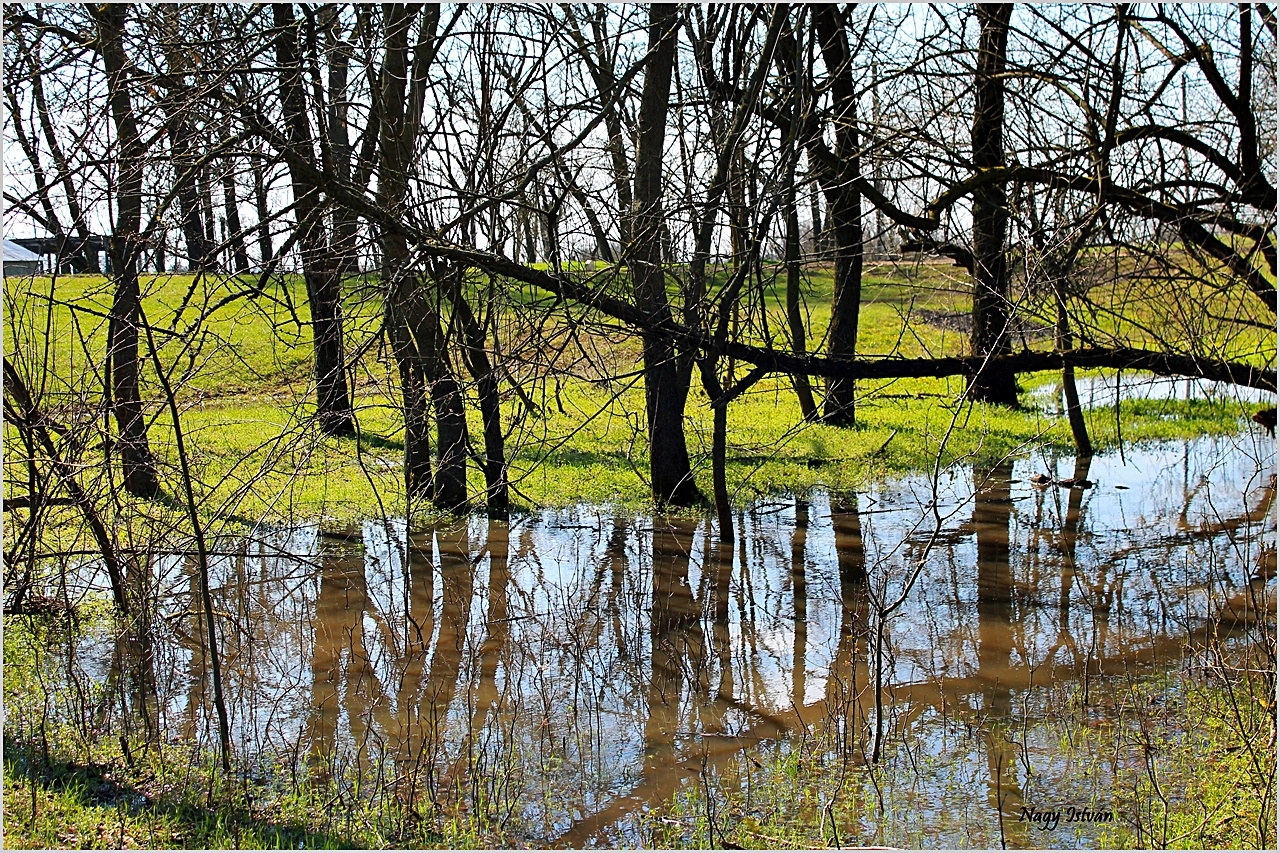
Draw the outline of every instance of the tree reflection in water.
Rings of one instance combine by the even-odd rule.
[[[1007,460],[952,474],[936,498],[952,520],[925,549],[919,520],[931,517],[929,481],[906,479],[857,496],[820,494],[748,507],[739,513],[737,546],[720,545],[711,522],[573,509],[502,520],[478,518],[428,530],[381,523],[330,533],[287,531],[240,544],[238,554],[213,562],[240,752],[271,751],[321,779],[359,772],[384,779],[414,821],[427,818],[433,803],[459,803],[519,823],[528,838],[567,845],[635,842],[634,817],[690,786],[748,786],[755,762],[777,742],[827,743],[852,799],[898,808],[894,785],[868,795],[860,783],[879,728],[886,762],[900,749],[945,749],[947,760],[971,768],[993,828],[1002,817],[1008,844],[1031,843],[1017,820],[1031,774],[1044,772],[1027,751],[1025,706],[1034,689],[1077,685],[1086,699],[1124,675],[1179,666],[1189,644],[1226,630],[1212,609],[1274,594],[1267,549],[1244,547],[1269,529],[1274,489],[1249,489],[1259,480],[1257,460],[1206,441],[1189,456],[1198,471],[1185,489],[1131,448],[1128,468],[1109,456],[1075,461],[1072,480],[1097,479],[1099,486],[1036,489],[1028,481],[1034,463]],[[140,727],[177,711],[187,737],[209,736],[200,615],[189,573],[178,572],[172,611],[155,619],[157,658],[141,643],[105,646],[103,673]],[[926,566],[904,606],[877,626],[881,584],[904,577],[918,560]],[[939,819],[954,790],[936,788],[920,819]],[[876,633],[884,631],[883,683],[875,683]],[[177,679],[148,675],[156,666],[174,667]],[[1052,784],[1036,776],[1036,797],[1050,796]],[[948,734],[959,724],[977,734],[971,741]],[[1184,574],[1214,565],[1214,578]]]

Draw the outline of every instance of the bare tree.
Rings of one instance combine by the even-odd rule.
[[[635,196],[631,221],[631,239],[626,256],[631,268],[637,309],[657,320],[672,316],[667,294],[662,237],[664,223],[662,178],[664,145],[670,90],[678,37],[679,11],[674,5],[651,4],[649,22],[649,52],[638,118],[639,131],[635,164]],[[683,420],[689,385],[688,373],[679,369],[674,341],[652,330],[644,335],[644,366],[651,488],[656,501],[685,505],[699,501],[701,497],[693,479],[685,439]]]
[[[309,300],[314,350],[318,424],[323,431],[332,435],[344,435],[354,432],[352,404],[347,382],[342,315],[341,268],[327,240],[324,218],[325,201],[313,171],[298,167],[291,159],[290,168],[299,236],[297,241]],[[302,35],[290,4],[273,4],[272,9],[276,29],[275,44],[280,99],[290,147],[297,154],[314,159],[314,147],[303,77]]]
[[[94,10],[103,64],[107,76],[111,113],[117,135],[119,179],[115,194],[117,209],[110,247],[115,285],[107,353],[112,403],[120,435],[119,446],[125,485],[131,494],[150,498],[159,492],[159,479],[149,446],[139,386],[139,361],[138,356],[140,296],[138,276],[141,253],[142,184],[146,149],[139,133],[128,82],[133,75],[124,44],[128,6],[104,6]]]
[[[1002,182],[992,181],[975,190],[973,196],[973,270],[974,286],[971,355],[979,357],[1009,354],[1009,289],[1006,242],[1008,216],[1006,190]],[[1011,5],[980,5],[975,8],[980,27],[975,76],[975,101],[972,134],[972,168],[979,174],[1004,165],[1004,73]],[[1016,380],[1012,371],[994,366],[981,370],[970,385],[969,394],[974,400],[1017,406]]]

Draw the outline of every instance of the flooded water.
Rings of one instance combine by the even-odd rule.
[[[1201,399],[1242,402],[1260,405],[1275,405],[1275,393],[1261,389],[1198,378],[1157,376],[1135,371],[1123,372],[1104,371],[1096,374],[1083,374],[1076,377],[1077,392],[1081,405],[1086,408],[1111,407],[1118,400],[1178,400],[1183,401]],[[1048,382],[1030,390],[1031,401],[1047,408],[1065,412],[1062,382]]]
[[[860,824],[839,827],[844,843],[999,846],[1075,846],[1096,838],[1096,824],[1064,822],[1050,831],[1027,821],[1024,812],[1084,804],[1106,809],[1111,794],[1107,765],[1085,781],[1066,764],[1047,724],[1054,704],[1103,694],[1125,679],[1182,669],[1209,627],[1248,626],[1274,596],[1274,446],[1254,433],[1128,448],[1124,456],[1096,456],[1087,467],[1054,456],[980,462],[884,484],[864,493],[765,500],[739,512],[737,545],[719,545],[713,522],[653,517],[588,506],[423,530],[378,521],[340,530],[312,524],[217,541],[211,569],[225,657],[223,668],[236,751],[262,776],[362,774],[420,791],[455,790],[502,817],[513,839],[538,846],[642,844],[639,819],[690,787],[750,788],[759,765],[821,732],[833,763],[858,780],[870,763],[888,767]],[[215,745],[193,558],[176,554],[154,560],[159,598],[152,701],[161,733]],[[127,642],[87,636],[82,653],[95,679],[117,679],[134,655]],[[1093,481],[1089,488],[1032,485],[1034,474]]]

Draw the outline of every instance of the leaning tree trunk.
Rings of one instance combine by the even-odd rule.
[[[1006,190],[1003,181],[992,181],[975,190],[973,197],[973,224],[974,286],[971,355],[982,357],[1010,354],[1008,294],[1008,272],[1005,245],[1008,218]],[[977,13],[981,27],[975,81],[975,110],[972,132],[973,168],[977,171],[999,167],[1003,161],[1004,86],[1001,76],[1004,72],[1008,26],[1012,7],[1004,4],[977,5]],[[967,393],[971,400],[1017,406],[1016,377],[1010,370],[987,365],[974,378]]]
[[[678,12],[676,5],[654,4],[650,6],[649,53],[639,115],[639,135],[636,158],[631,242],[628,253],[637,307],[654,318],[671,319],[671,312],[666,290],[662,245],[663,235],[662,176],[665,129],[676,48]],[[643,361],[649,441],[649,461],[652,497],[660,504],[690,505],[703,499],[694,482],[685,439],[683,417],[691,373],[679,366],[674,341],[662,334],[647,330],[643,335]]]
[[[119,447],[126,490],[135,496],[151,497],[159,493],[159,480],[149,447],[139,388],[138,341],[140,295],[138,277],[138,259],[142,241],[139,233],[142,211],[143,168],[146,150],[139,133],[126,82],[127,58],[123,42],[127,5],[106,5],[95,8],[102,55],[108,83],[110,105],[118,142],[118,180],[116,188],[117,213],[110,248],[116,287],[109,326],[108,353],[113,409],[120,435]]]
[[[311,311],[317,396],[317,420],[323,432],[333,436],[354,433],[354,417],[346,379],[341,302],[341,273],[325,237],[319,186],[315,185],[308,170],[297,168],[291,163],[290,167],[298,228],[303,229],[298,243]],[[291,4],[273,4],[274,23],[278,31],[275,43],[281,101],[290,144],[295,150],[314,153],[297,42],[299,38]]]

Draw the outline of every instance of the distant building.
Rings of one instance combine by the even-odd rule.
[[[57,237],[15,238],[4,242],[14,243],[37,255],[43,262],[43,269],[50,272],[56,270],[62,273],[79,273],[98,270],[110,272],[110,256],[107,252],[107,238],[94,235],[84,239],[68,235]]]
[[[3,277],[20,277],[38,275],[41,271],[41,259],[39,255],[8,239],[3,239]]]

